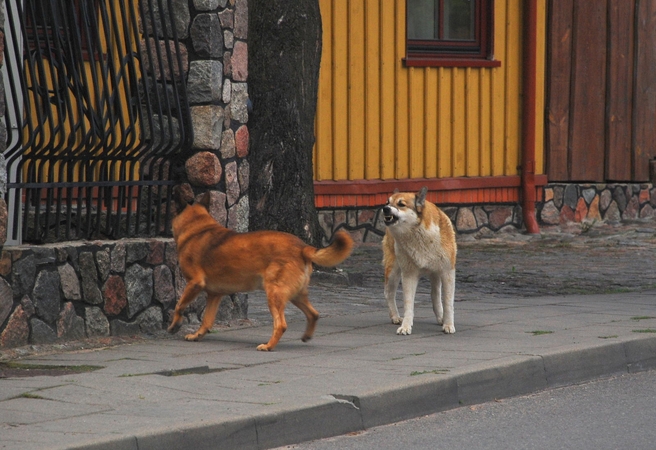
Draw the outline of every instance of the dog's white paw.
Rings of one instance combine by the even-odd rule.
[[[402,318],[398,316],[392,316],[391,318],[391,322],[394,324],[401,324],[402,322]]]
[[[397,329],[397,335],[410,335],[412,332],[412,327],[410,326],[403,325]]]
[[[448,325],[443,325],[443,332],[446,334],[452,334],[456,332],[455,326],[452,324]]]

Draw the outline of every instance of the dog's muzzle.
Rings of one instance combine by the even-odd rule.
[[[390,225],[395,223],[398,219],[398,217],[394,214],[393,209],[389,206],[384,206],[383,209],[383,214],[384,224],[386,225]]]

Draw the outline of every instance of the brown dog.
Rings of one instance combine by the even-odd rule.
[[[199,340],[212,328],[221,299],[225,295],[262,289],[267,295],[268,305],[273,318],[273,333],[268,343],[259,345],[258,350],[269,351],[274,348],[287,328],[284,312],[286,304],[290,301],[304,313],[307,319],[307,328],[302,338],[304,342],[312,338],[319,315],[308,300],[308,289],[313,263],[323,266],[332,267],[344,261],[350,254],[353,242],[349,234],[343,231],[336,233],[334,242],[328,248],[318,249],[307,245],[295,235],[276,231],[260,231],[245,233],[237,233],[218,224],[208,212],[210,196],[206,193],[198,202],[184,208],[173,220],[172,225],[181,270],[187,281],[187,285],[175,308],[169,332],[176,333],[182,324],[182,313],[188,304],[204,289],[208,294],[207,303],[200,327],[196,333],[186,335],[185,339],[191,341]]]

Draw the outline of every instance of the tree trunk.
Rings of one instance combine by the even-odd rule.
[[[249,94],[253,107],[249,120],[250,144],[249,162],[250,168],[250,230],[271,229],[292,233],[312,245],[319,245],[323,236],[314,203],[312,156],[315,139],[314,132],[321,50],[322,27],[318,0],[249,0]]]

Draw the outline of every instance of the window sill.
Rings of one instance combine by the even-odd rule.
[[[480,59],[452,58],[428,57],[407,57],[402,60],[406,67],[501,67],[501,61],[497,60]]]

